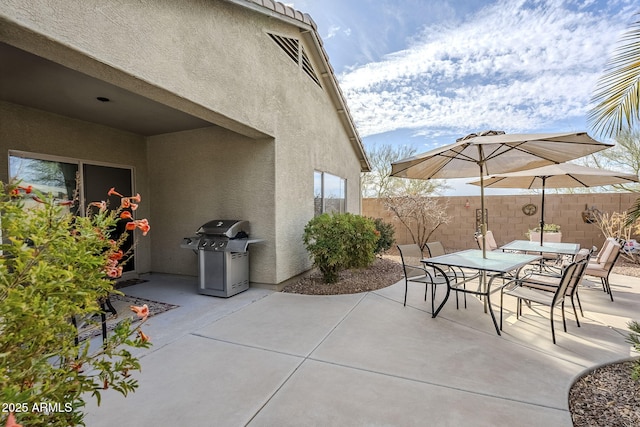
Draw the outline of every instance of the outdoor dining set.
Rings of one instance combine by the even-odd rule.
[[[423,251],[417,244],[397,245],[403,262],[405,281],[405,306],[410,282],[425,284],[425,301],[430,288],[431,292],[431,311],[433,319],[441,312],[452,292],[456,293],[456,305],[459,309],[458,293],[463,295],[465,309],[467,293],[483,299],[485,312],[490,314],[497,334],[501,336],[504,296],[511,296],[517,299],[516,317],[522,313],[522,301],[548,307],[551,327],[552,339],[555,345],[554,309],[560,306],[564,329],[566,333],[565,300],[571,302],[577,325],[580,326],[576,304],[582,313],[578,290],[585,275],[597,276],[602,280],[603,291],[614,301],[609,281],[609,274],[621,252],[622,244],[613,238],[608,238],[599,252],[595,255],[595,248],[581,249],[579,244],[547,242],[540,246],[537,242],[517,240],[490,251],[475,249],[446,253],[441,242],[428,242]],[[496,319],[491,302],[491,295],[500,291],[500,322]],[[444,288],[445,295],[436,309],[434,302],[438,286]],[[482,236],[478,235],[479,248],[483,247]],[[501,283],[496,288],[493,282],[497,280]],[[556,258],[546,258],[550,254]]]
[[[503,305],[505,297],[515,297],[517,301],[516,316],[522,314],[522,303],[549,306],[552,338],[555,345],[554,309],[559,306],[562,312],[563,325],[566,332],[565,299],[571,301],[577,324],[579,325],[575,301],[582,312],[578,292],[579,286],[585,274],[601,278],[604,292],[613,300],[609,279],[609,275],[625,243],[608,237],[596,255],[596,248],[582,248],[576,243],[544,242],[544,188],[588,187],[637,182],[638,176],[576,165],[566,162],[612,147],[594,140],[585,133],[523,134],[506,134],[500,131],[487,131],[457,139],[455,143],[393,163],[391,176],[416,179],[480,178],[475,184],[481,187],[480,223],[476,239],[479,248],[446,254],[442,243],[432,242],[421,248],[417,245],[398,245],[405,272],[405,306],[409,282],[425,284],[425,300],[430,286],[432,317],[436,317],[446,304],[451,292],[455,292],[457,307],[459,307],[458,294],[462,294],[466,305],[466,295],[471,294],[483,299],[485,312],[489,312],[498,335],[502,329]],[[486,186],[535,189],[542,189],[542,205],[540,223],[540,242],[517,240],[500,247],[496,244],[491,231],[487,230],[483,191]],[[496,320],[491,303],[492,293],[500,291],[500,323]],[[444,287],[446,294],[436,309],[434,299],[437,287]],[[495,281],[501,282],[497,289],[494,285]]]

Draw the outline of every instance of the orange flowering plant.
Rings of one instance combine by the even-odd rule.
[[[101,393],[110,388],[126,395],[137,388],[137,382],[132,376],[132,371],[140,370],[140,362],[130,353],[130,348],[146,348],[150,346],[149,337],[140,329],[149,314],[147,306],[131,308],[143,321],[133,325],[129,319],[119,323],[101,346],[91,346],[90,340],[78,341],[78,332],[72,319],[89,318],[101,312],[100,302],[110,294],[119,294],[113,283],[122,273],[122,265],[129,255],[121,248],[127,234],[139,229],[144,235],[150,231],[148,221],[133,219],[126,209],[136,209],[141,200],[139,195],[128,197],[113,193],[121,197],[121,207],[109,211],[106,202],[91,202],[87,217],[72,215],[65,207],[78,201],[56,201],[52,196],[40,194],[30,187],[0,183],[0,402],[0,425],[83,426],[85,398],[95,396],[99,405]],[[113,241],[110,236],[120,221],[127,221],[125,235]],[[38,207],[26,208],[25,200]]]

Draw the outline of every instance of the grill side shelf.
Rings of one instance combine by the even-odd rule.
[[[249,244],[262,242],[265,239],[232,239],[227,242],[226,246],[226,250],[232,252],[243,252],[247,251],[247,248]]]

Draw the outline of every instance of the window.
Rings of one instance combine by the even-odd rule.
[[[328,213],[335,212],[344,213],[346,210],[346,179],[324,172],[315,171],[314,174],[314,215],[316,216],[326,212]]]
[[[59,161],[25,157],[14,155],[10,155],[9,162],[10,181],[20,181],[24,186],[29,185],[43,193],[52,194],[55,200],[64,201],[74,199],[76,189],[78,181],[78,164]],[[34,201],[28,199],[24,202],[28,205],[37,205]],[[72,213],[77,214],[78,206],[74,204]]]

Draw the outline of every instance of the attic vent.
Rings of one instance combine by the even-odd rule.
[[[292,38],[284,37],[268,33],[271,38],[297,65],[301,66],[302,70],[320,87],[320,81],[303,47],[300,46],[299,40]]]
[[[308,57],[303,47],[302,52],[302,66],[303,70],[317,85],[321,86],[318,78]]]
[[[296,39],[278,36],[273,34],[269,34],[269,35],[293,61],[297,64],[299,63],[298,57],[299,47],[299,41]]]

